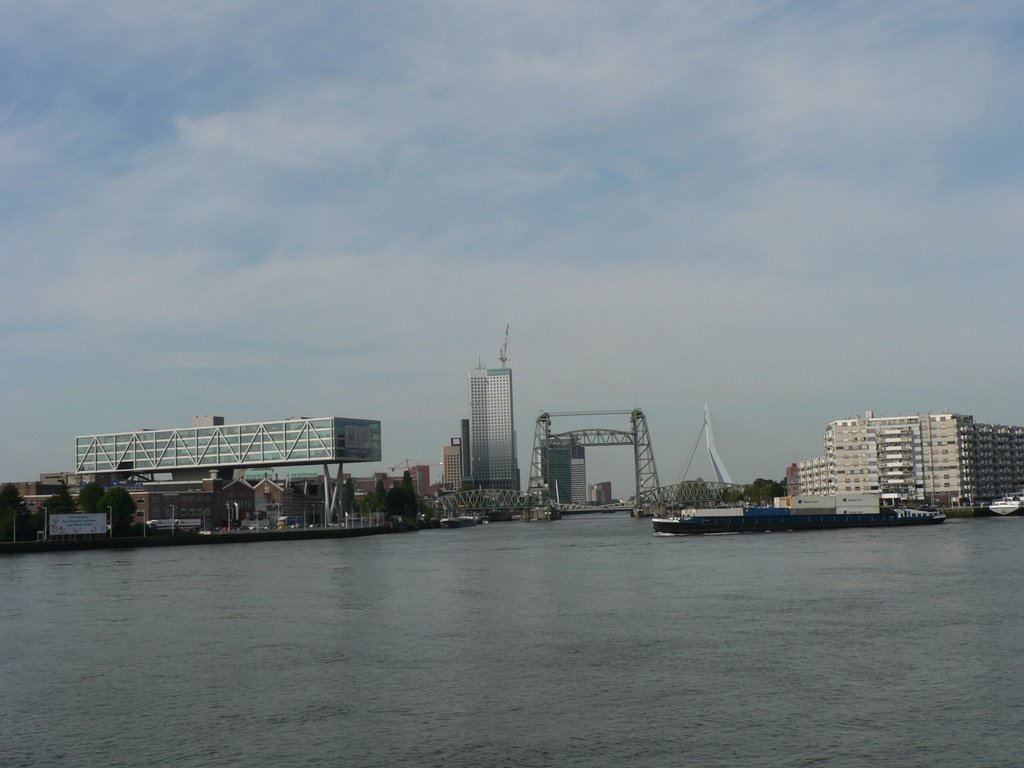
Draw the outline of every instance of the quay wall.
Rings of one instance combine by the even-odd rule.
[[[340,528],[284,530],[274,530],[262,532],[243,532],[200,534],[157,534],[142,536],[121,537],[74,540],[52,540],[17,542],[0,542],[0,554],[23,554],[102,549],[128,549],[153,547],[238,544],[250,544],[275,541],[352,538],[393,532],[397,529],[387,526],[346,529]]]

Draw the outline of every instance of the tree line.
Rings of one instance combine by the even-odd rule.
[[[131,535],[141,526],[135,524],[136,503],[126,489],[118,487],[106,489],[94,481],[83,486],[76,500],[66,483],[62,480],[55,492],[33,512],[15,485],[9,483],[0,487],[0,541],[26,541],[36,539],[39,533],[45,529],[47,514],[65,514],[77,512],[110,514],[113,525],[113,535]]]
[[[381,513],[389,516],[402,517],[412,523],[425,508],[421,500],[416,494],[409,471],[405,471],[400,483],[385,490],[383,478],[377,478],[374,492],[357,499],[353,482],[351,478],[346,479],[343,488],[343,507],[348,514],[362,515]]]

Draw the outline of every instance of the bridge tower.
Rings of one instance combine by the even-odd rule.
[[[528,492],[536,507],[550,507],[552,494],[549,459],[549,449],[574,445],[587,446],[632,445],[634,450],[634,464],[635,486],[633,515],[638,517],[650,513],[654,510],[645,510],[645,499],[652,499],[658,486],[658,476],[646,417],[639,408],[628,411],[581,411],[577,412],[541,413],[536,422]],[[620,430],[597,428],[588,428],[553,434],[551,430],[551,417],[556,416],[596,416],[600,415],[628,415],[630,419],[630,430]]]

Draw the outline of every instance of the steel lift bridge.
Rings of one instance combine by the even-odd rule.
[[[532,517],[523,519],[556,519],[559,515],[559,505],[552,500],[549,464],[549,453],[552,448],[579,446],[609,446],[632,445],[634,450],[635,493],[632,514],[639,517],[653,512],[644,510],[647,503],[657,503],[658,476],[646,418],[640,409],[627,410],[608,410],[568,412],[541,412],[536,423],[528,492],[532,505]],[[629,429],[587,428],[558,433],[551,432],[552,417],[617,416],[629,416]]]

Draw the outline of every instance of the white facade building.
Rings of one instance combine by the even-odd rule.
[[[919,499],[960,504],[970,502],[976,494],[974,449],[975,443],[975,424],[972,416],[950,413],[887,417],[876,417],[870,410],[862,417],[833,421],[826,428],[824,438],[824,456],[797,463],[798,493],[875,493],[907,500]]]
[[[512,373],[510,368],[487,369],[479,366],[469,370],[469,446],[471,482],[475,488],[520,490],[520,484],[514,424]]]

